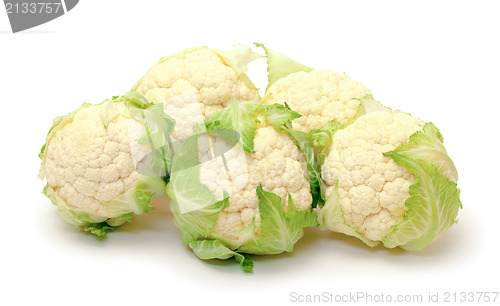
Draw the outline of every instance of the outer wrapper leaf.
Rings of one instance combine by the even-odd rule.
[[[261,43],[253,43],[258,47],[263,48],[266,54],[268,65],[268,84],[265,92],[277,81],[282,78],[290,74],[298,72],[311,72],[313,69],[305,65],[301,64],[282,54],[266,47]]]
[[[183,242],[185,244],[209,237],[212,231],[215,226],[220,212],[227,207],[229,203],[227,198],[222,201],[216,202],[198,210],[181,213],[179,206],[179,203],[174,196],[171,200],[171,210],[174,216],[174,222],[178,228]]]
[[[229,248],[224,245],[221,241],[217,240],[200,240],[190,242],[189,245],[198,258],[203,260],[214,259],[220,259],[224,260],[229,258],[234,257],[236,261],[240,264],[241,268],[246,272],[252,272],[254,264],[253,263],[246,254],[242,254],[233,251]]]
[[[284,129],[287,134],[290,138],[295,144],[304,154],[306,161],[309,176],[309,180],[311,192],[313,198],[312,207],[315,208],[318,204],[318,203],[322,205],[325,201],[322,190],[323,188],[321,181],[321,173],[319,161],[316,154],[315,149],[314,137],[310,134],[303,132],[299,131],[295,131],[287,127]]]
[[[244,271],[252,272],[253,264],[246,254],[266,255],[277,254],[284,252],[292,252],[295,244],[303,235],[303,227],[318,226],[317,212],[309,210],[297,211],[294,206],[290,196],[289,199],[289,214],[286,215],[281,204],[281,198],[273,193],[264,191],[260,185],[256,190],[259,200],[259,209],[261,216],[261,239],[254,238],[256,242],[254,245],[248,245],[237,248],[231,247],[221,240],[209,238],[204,231],[197,231],[198,235],[191,235],[191,237],[199,236],[199,239],[192,240],[187,242],[197,256],[201,259],[227,259],[233,257],[241,266]],[[212,218],[212,223],[214,227],[218,214],[206,215],[206,218]],[[251,229],[250,235],[255,235],[253,223],[248,228],[243,230]],[[195,222],[188,221],[189,224],[194,224],[203,217],[197,214]],[[182,231],[187,227],[183,224],[179,227]],[[189,230],[194,230],[192,225]],[[226,207],[220,207],[220,211]],[[209,239],[202,238],[203,236]]]
[[[340,200],[338,192],[338,184],[336,184],[335,188],[329,196],[327,201],[320,211],[318,218],[321,230],[329,230],[335,232],[342,233],[351,236],[355,237],[361,240],[371,247],[377,246],[378,241],[373,241],[366,238],[361,234],[357,232],[355,228],[349,225],[346,221],[344,217],[344,213],[340,204]]]
[[[417,132],[411,136],[412,140],[395,149],[393,152],[410,157],[415,160],[424,160],[428,163],[432,164],[438,168],[440,172],[449,178],[454,182],[457,182],[458,178],[458,172],[453,162],[449,156],[443,144],[443,137],[439,130],[431,123],[426,123],[421,131]]]
[[[284,105],[276,103],[271,105],[262,106],[263,113],[266,117],[267,121],[269,121],[277,131],[281,131],[285,128],[291,129],[291,121],[302,116],[302,115],[294,111],[289,107],[286,102]]]
[[[160,178],[142,176],[139,182],[132,188],[112,201],[101,204],[105,206],[110,216],[109,218],[105,218],[98,216],[87,214],[69,205],[56,193],[52,187],[46,185],[43,192],[58,209],[59,215],[68,223],[98,236],[104,236],[106,232],[126,222],[131,222],[131,213],[138,214],[151,211],[155,208],[149,205],[152,198],[160,197],[164,194],[165,182]]]
[[[262,255],[273,254],[278,254],[284,252],[292,252],[295,244],[303,235],[303,228],[318,225],[317,215],[315,211],[309,210],[296,211],[293,207],[293,203],[289,196],[289,205],[291,209],[290,215],[286,215],[281,204],[281,198],[273,193],[264,191],[260,184],[256,190],[259,201],[259,209],[261,217],[261,238],[257,240],[256,246],[245,246],[238,249],[239,252]]]
[[[205,120],[205,124],[207,131],[216,130],[231,130],[237,132],[240,136],[240,143],[242,147],[246,152],[251,153],[255,152],[253,148],[254,144],[253,142],[256,129],[256,124],[259,122],[256,111],[262,107],[262,105],[254,102],[240,102],[233,100],[228,107],[225,108]]]
[[[178,209],[180,213],[184,213],[199,210],[203,210],[206,206],[217,202],[215,197],[208,187],[201,183],[200,178],[200,169],[201,165],[198,158],[198,140],[199,134],[192,134],[182,145],[176,153],[173,159],[171,177],[167,190],[168,195],[177,202]]]
[[[387,152],[383,155],[390,157],[397,163],[406,167],[415,175],[416,183],[410,186],[410,196],[404,204],[409,208],[401,223],[393,227],[393,229],[383,240],[384,246],[389,247],[401,246],[405,250],[415,250],[422,249],[445,233],[455,221],[459,210],[462,206],[459,196],[460,192],[455,182],[458,178],[458,174],[454,165],[442,143],[443,137],[437,128],[431,123],[426,123],[423,128],[412,135],[409,141],[403,144],[391,152]]]
[[[404,249],[409,250],[418,250],[424,248],[433,241],[443,235],[455,222],[459,210],[462,206],[459,197],[459,190],[456,184],[444,175],[434,166],[421,161],[416,161],[402,154],[392,152],[384,154],[394,159],[399,164],[403,165],[409,169],[416,176],[416,183],[410,186],[410,195],[405,204],[408,208],[403,221],[399,224],[393,227],[393,229],[383,240],[384,245],[389,248],[400,246]]]

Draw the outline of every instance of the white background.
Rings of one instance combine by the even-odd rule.
[[[0,305],[32,305],[43,303],[54,305],[131,305],[206,304],[281,305],[290,303],[290,293],[307,294],[365,292],[372,294],[424,294],[424,302],[430,292],[476,291],[500,291],[499,219],[500,214],[499,161],[500,62],[498,2],[492,1],[298,1],[110,1],[84,0],[65,16],[27,31],[12,35],[6,14],[0,13],[1,160]],[[40,161],[37,156],[53,117],[69,112],[86,100],[96,102],[126,92],[145,71],[161,57],[188,47],[207,45],[225,50],[235,43],[251,44],[256,40],[314,68],[330,69],[346,73],[368,86],[376,98],[390,107],[403,110],[437,125],[445,137],[445,144],[458,169],[463,208],[459,213],[459,222],[443,237],[421,252],[410,253],[378,247],[371,249],[354,239],[309,228],[293,254],[253,258],[255,262],[254,274],[244,274],[235,262],[200,261],[182,243],[166,209],[140,216],[102,240],[73,229],[60,219],[55,208],[41,193],[44,183],[37,178]],[[252,63],[250,75],[261,89],[266,85],[265,61]]]

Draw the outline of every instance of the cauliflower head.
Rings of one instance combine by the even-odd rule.
[[[148,204],[152,197],[159,197],[164,194],[166,170],[164,166],[166,161],[166,156],[156,156],[152,150],[163,144],[146,141],[157,136],[158,132],[169,134],[164,128],[173,128],[173,121],[165,117],[161,106],[143,109],[146,105],[136,93],[131,93],[120,98],[116,97],[96,105],[86,104],[65,116],[56,118],[41,153],[42,163],[39,178],[46,178],[47,182],[44,192],[58,208],[63,218],[69,223],[80,227],[97,235],[104,235],[106,230],[130,220],[132,213],[139,214],[153,209]],[[146,163],[149,168],[140,167]]]
[[[457,178],[456,170],[442,143],[442,136],[434,125],[425,123],[417,118],[401,112],[375,111],[361,116],[350,125],[335,132],[322,165],[321,176],[326,188],[327,201],[320,214],[320,220],[323,228],[356,236],[372,246],[381,241],[388,247],[401,246],[409,250],[422,248],[441,235],[453,224],[460,206],[459,193],[455,182]]]
[[[298,63],[284,55],[268,48],[261,44],[255,44],[265,50],[268,62],[269,81],[262,104],[286,103],[295,111],[303,115],[293,120],[294,129],[308,133],[312,131],[325,128],[329,122],[335,122],[344,125],[348,124],[365,112],[363,105],[363,100],[373,100],[372,104],[379,103],[372,99],[370,90],[364,85],[344,74],[328,70],[315,70],[302,64]]]
[[[203,259],[214,258],[226,259],[234,256],[246,271],[252,268],[245,254],[274,254],[293,251],[293,246],[303,233],[302,227],[317,225],[317,215],[312,209],[314,202],[310,182],[315,179],[303,150],[304,145],[299,143],[287,129],[286,123],[299,115],[281,105],[267,106],[251,102],[243,102],[233,101],[230,105],[205,121],[203,133],[196,133],[189,137],[174,158],[171,179],[166,190],[173,200],[171,206],[175,223],[179,227],[184,243],[189,244],[197,256]],[[259,124],[258,118],[269,120],[266,124]]]
[[[253,84],[245,73],[247,69],[247,64],[258,57],[248,46],[236,45],[233,50],[226,52],[206,47],[191,48],[183,50],[171,56],[164,57],[147,72],[136,84],[133,89],[141,93],[150,101],[164,104],[165,110],[177,123],[173,137],[179,140],[186,138],[193,132],[192,127],[228,105],[230,101],[236,99],[242,101],[260,101],[258,90]]]

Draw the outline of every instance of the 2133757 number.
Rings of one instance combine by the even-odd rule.
[[[7,2],[5,5],[7,14],[43,14],[41,13],[50,14],[57,14],[62,8],[62,2],[56,3],[58,2],[50,3],[52,2],[36,3],[14,3]]]

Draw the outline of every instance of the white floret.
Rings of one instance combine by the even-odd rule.
[[[371,240],[379,241],[389,232],[392,226],[401,222],[407,209],[405,202],[409,195],[409,188],[415,181],[414,175],[405,167],[397,164],[391,158],[382,156],[384,152],[390,151],[407,141],[411,135],[423,127],[423,122],[419,119],[403,113],[395,112],[372,112],[358,118],[354,123],[342,130],[336,132],[322,167],[322,178],[327,186],[326,194],[328,198],[337,181],[340,203],[346,222],[357,229],[359,233]]]
[[[333,71],[323,70],[314,70],[311,72],[301,72],[293,73],[277,81],[268,89],[262,103],[270,104],[279,103],[281,104],[288,103],[291,108],[303,116],[293,120],[294,128],[301,131],[307,132],[325,127],[328,122],[332,120],[336,120],[343,124],[355,117],[358,112],[360,102],[356,100],[364,97],[370,94],[369,89],[362,84],[347,76]]]
[[[254,147],[255,153],[251,154],[245,153],[238,144],[225,155],[229,171],[224,166],[220,157],[202,163],[200,180],[215,194],[218,200],[222,199],[223,191],[227,191],[230,195],[228,207],[220,213],[214,232],[229,239],[239,239],[238,231],[244,229],[255,219],[255,232],[260,235],[260,216],[258,208],[258,199],[256,190],[260,183],[265,191],[272,192],[281,197],[283,209],[287,213],[288,205],[288,194],[291,195],[294,205],[299,210],[304,210],[310,208],[312,203],[306,162],[302,153],[290,139],[284,134],[276,132],[271,126],[257,129],[254,141]],[[203,149],[201,154],[209,154],[209,150],[205,144]]]
[[[173,138],[181,141],[193,133],[193,126],[196,124],[202,123],[205,118],[202,113],[201,106],[195,93],[186,94],[177,96],[170,98],[163,103],[165,112],[166,113],[175,120],[176,125],[172,136]]]

